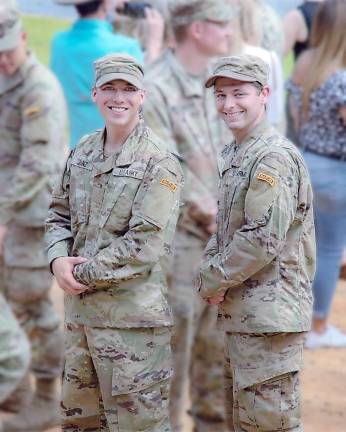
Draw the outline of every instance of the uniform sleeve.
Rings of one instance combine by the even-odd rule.
[[[148,94],[144,108],[144,115],[146,123],[168,146],[171,151],[180,154],[174,135],[174,127],[167,109],[168,103],[158,89],[153,87],[148,90]],[[202,224],[205,220],[207,226],[210,222],[210,206],[205,206],[203,202],[215,201],[216,206],[215,198],[213,197],[208,189],[192,171],[184,160],[184,155],[181,155],[182,159],[182,168],[184,173],[185,185],[182,196],[182,200],[187,211],[192,207],[196,222]]]
[[[56,112],[53,109],[54,104],[52,92],[47,89],[39,91],[36,87],[26,95],[22,104],[21,109],[22,124],[20,132],[21,142],[21,150],[20,159],[15,171],[10,185],[7,189],[5,194],[0,197],[0,224],[7,224],[15,218],[16,212],[23,209],[29,205],[32,201],[50,181],[50,176],[52,172],[52,160],[50,144],[53,138],[52,135],[56,129],[54,124]]]
[[[45,240],[47,245],[49,265],[57,258],[70,256],[73,240],[71,229],[71,222],[69,202],[70,178],[70,164],[73,151],[71,151],[66,163],[65,168],[55,186],[53,191],[51,204],[49,210],[48,217],[46,221],[46,231]]]
[[[224,254],[217,253],[201,266],[198,287],[201,297],[207,298],[237,286],[252,276],[272,261],[281,251],[285,244],[287,233],[296,215],[299,179],[295,165],[280,154],[272,153],[263,158],[254,170],[245,199],[245,223],[236,231]]]
[[[167,159],[153,165],[147,172],[140,186],[133,203],[132,212],[128,231],[121,237],[116,239],[107,247],[101,250],[96,256],[84,263],[75,266],[74,275],[79,282],[94,288],[104,288],[116,283],[142,277],[150,271],[164,253],[166,236],[168,232],[174,230],[179,210],[179,200],[183,179],[181,169],[177,161]]]

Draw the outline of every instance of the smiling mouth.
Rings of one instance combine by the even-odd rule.
[[[128,108],[122,107],[108,106],[108,110],[109,109],[114,112],[116,113],[120,113],[124,112],[128,110]]]
[[[245,112],[243,111],[240,111],[236,112],[232,112],[230,113],[224,112],[224,115],[228,118],[237,117]]]

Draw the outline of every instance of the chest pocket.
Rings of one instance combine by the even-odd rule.
[[[113,231],[123,231],[128,228],[129,220],[131,219],[133,202],[144,175],[144,171],[134,170],[127,168],[119,168],[115,167],[109,179],[105,193],[99,224],[100,228],[104,227],[108,230]]]
[[[246,172],[241,170],[238,168],[228,168],[223,174],[221,181],[221,204],[224,203],[220,216],[221,220],[218,222],[222,224],[223,232],[235,231],[245,222],[244,211],[244,205],[248,182],[248,176]]]
[[[89,214],[90,208],[90,198],[92,175],[92,166],[90,162],[85,164],[76,162],[71,162],[71,173],[70,196],[74,198],[70,200],[70,206],[71,210],[72,222],[76,222],[77,225],[82,224],[87,222]]]

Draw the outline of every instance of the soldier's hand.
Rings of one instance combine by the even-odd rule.
[[[4,241],[8,228],[4,225],[0,225],[0,256],[2,256],[3,255]]]
[[[153,62],[160,54],[162,49],[164,36],[165,25],[165,21],[163,17],[157,9],[147,7],[149,8],[145,8],[145,19],[148,25],[148,36],[146,49],[147,53],[147,57],[146,59],[148,63]]]
[[[73,272],[75,265],[83,263],[87,261],[87,259],[82,257],[59,257],[53,261],[52,266],[52,270],[59,286],[67,293],[74,295],[78,295],[88,290],[88,286],[82,284],[77,281],[76,280],[73,275]]]
[[[213,305],[217,305],[223,302],[225,297],[225,292],[221,292],[213,297],[207,298],[206,300],[208,304]]]
[[[198,204],[194,203],[189,206],[188,211],[189,216],[197,222],[202,224],[207,227],[215,223],[217,212],[217,205],[215,199],[204,198],[199,201]]]

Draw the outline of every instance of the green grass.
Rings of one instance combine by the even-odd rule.
[[[24,16],[23,19],[24,29],[28,32],[29,42],[29,47],[31,47],[40,61],[47,65],[49,64],[50,54],[50,46],[53,35],[59,31],[67,29],[70,25],[70,21],[66,20],[51,18],[45,18],[33,16]]]

